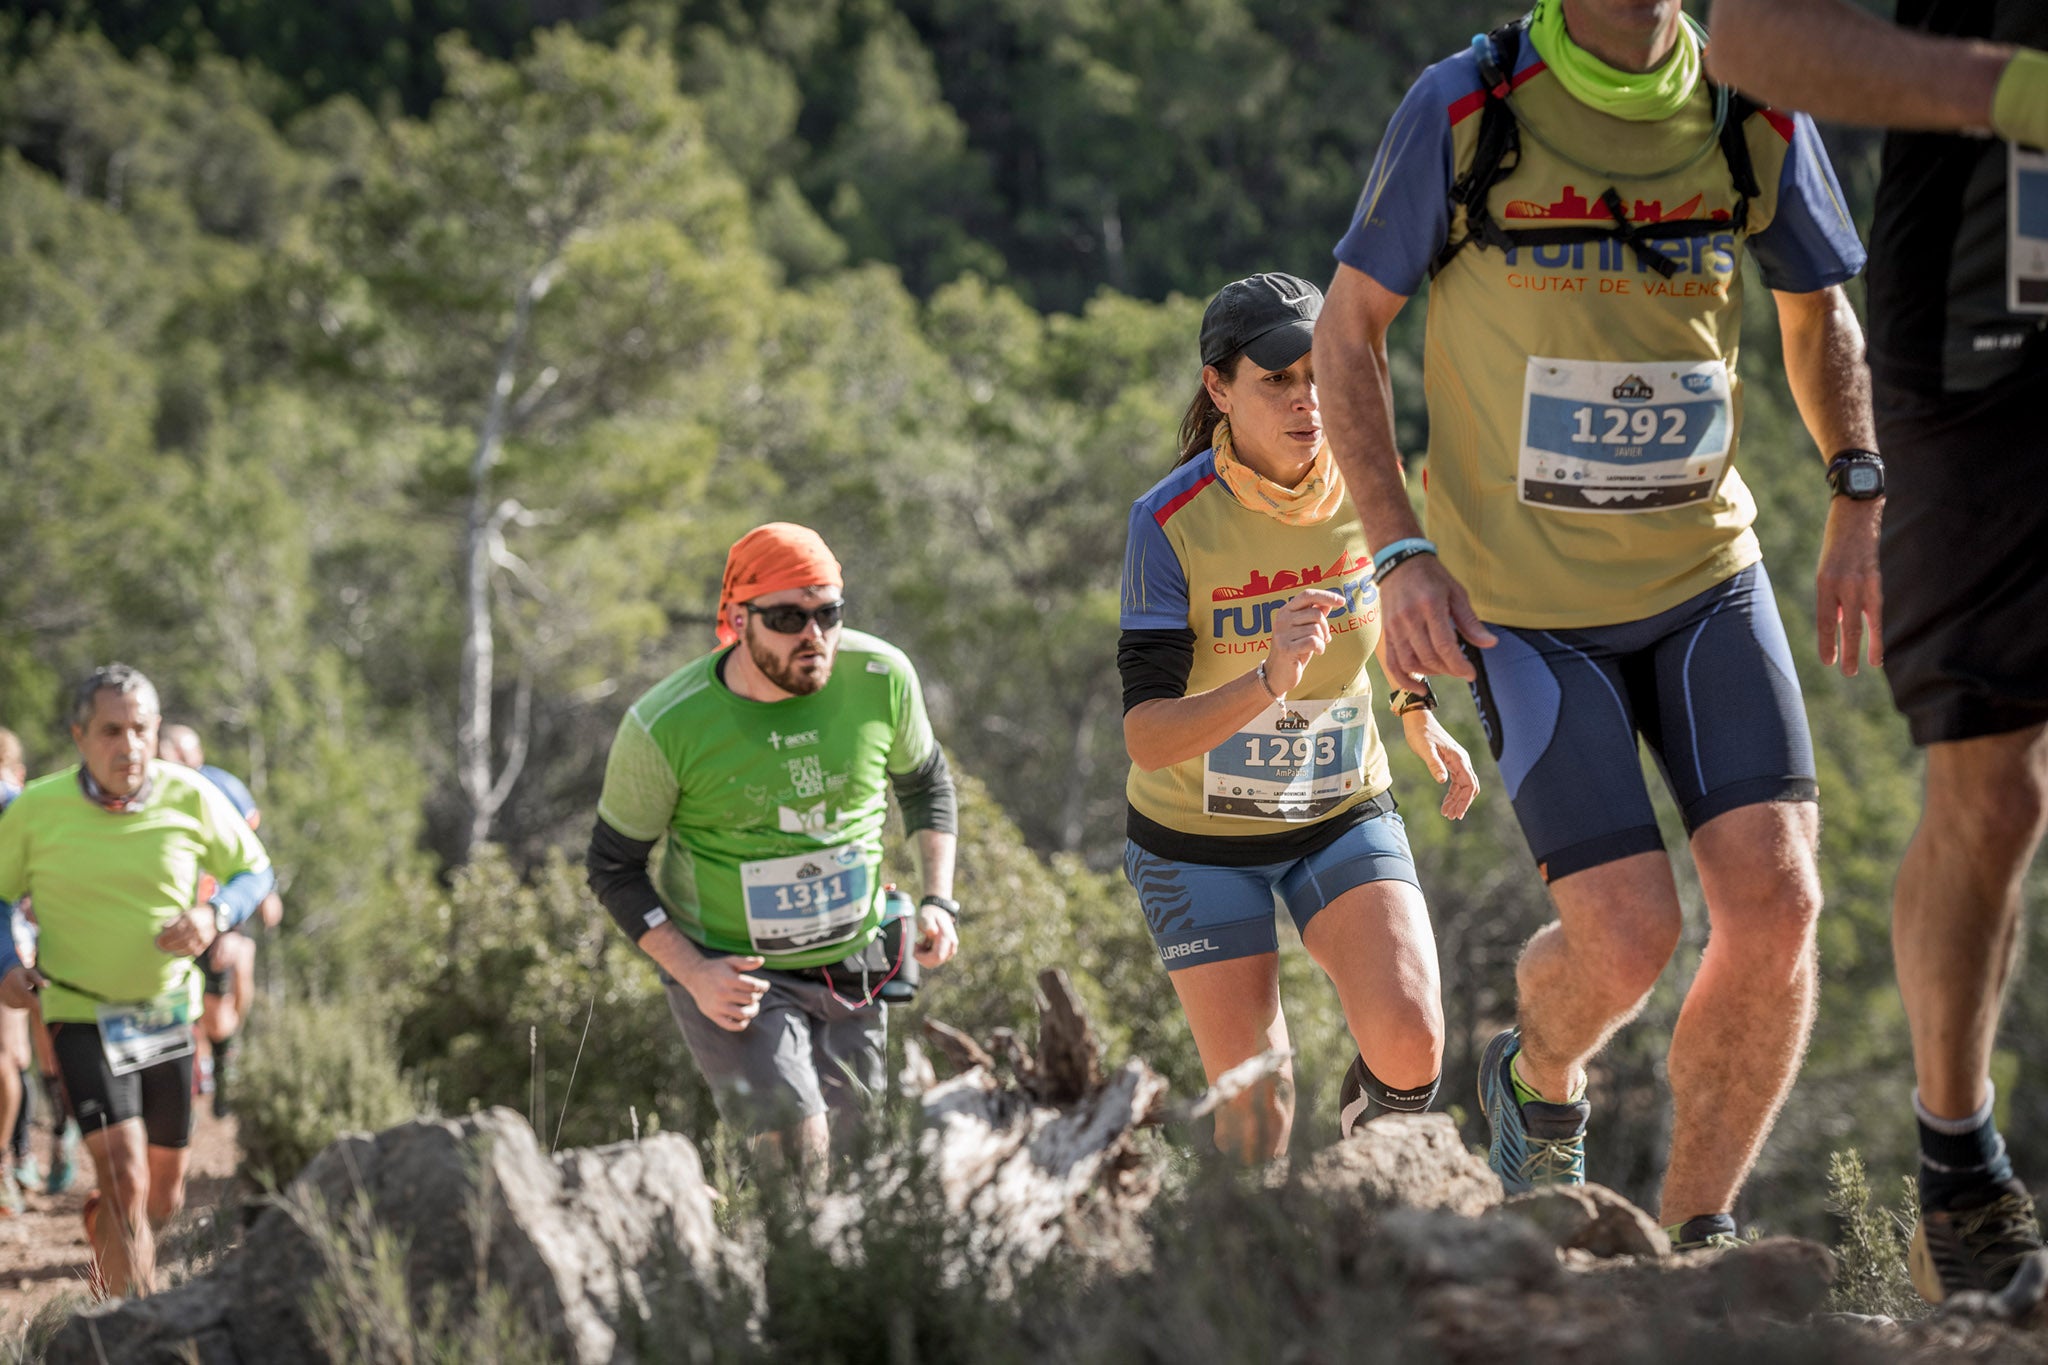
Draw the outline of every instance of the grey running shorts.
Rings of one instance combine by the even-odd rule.
[[[885,1006],[880,1000],[861,1006],[858,974],[834,988],[807,975],[763,969],[755,973],[770,982],[758,1015],[740,1032],[720,1028],[703,1015],[685,988],[663,976],[668,1003],[697,1066],[710,1084],[722,1119],[749,1135],[786,1130],[805,1118],[830,1112],[835,1131],[855,1119],[868,1094],[879,1093],[886,1082]]]

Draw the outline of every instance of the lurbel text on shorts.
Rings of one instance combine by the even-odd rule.
[[[1271,634],[1274,614],[1286,604],[1287,598],[1274,597],[1260,603],[1213,608],[1212,635],[1216,637],[1224,637],[1226,621],[1231,626],[1230,633],[1241,639]],[[1333,609],[1328,617],[1333,621],[1361,610],[1377,602],[1378,590],[1369,575],[1348,580],[1335,589],[1345,600],[1343,605]]]
[[[1208,937],[1188,942],[1162,947],[1160,951],[1162,960],[1168,961],[1206,951],[1213,951],[1216,947]]]
[[[1507,268],[1582,272],[1588,270],[1613,272],[1633,270],[1637,274],[1651,274],[1651,268],[1636,252],[1615,239],[1508,248],[1503,254]],[[1737,237],[1732,233],[1717,233],[1706,236],[1649,241],[1646,245],[1675,264],[1679,273],[1708,274],[1719,277],[1731,276],[1737,268]]]

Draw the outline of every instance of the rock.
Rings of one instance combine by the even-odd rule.
[[[1384,1246],[1390,1273],[1413,1291],[1450,1285],[1482,1288],[1489,1293],[1549,1291],[1561,1288],[1566,1280],[1550,1240],[1522,1220],[1465,1217],[1443,1209],[1392,1209],[1379,1219],[1372,1233]]]
[[[1315,1155],[1302,1179],[1311,1190],[1361,1199],[1369,1211],[1401,1207],[1444,1209],[1474,1217],[1503,1201],[1502,1185],[1483,1159],[1465,1148],[1454,1121],[1445,1114],[1387,1114],[1373,1119],[1350,1138]]]
[[[1837,1276],[1837,1260],[1827,1248],[1803,1239],[1782,1236],[1766,1238],[1718,1253],[1690,1253],[1712,1257],[1705,1269],[1721,1303],[1747,1313],[1768,1315],[1783,1320],[1802,1320],[1822,1308]]]
[[[215,1274],[140,1300],[116,1299],[84,1309],[68,1321],[53,1339],[43,1357],[47,1365],[101,1365],[105,1362],[138,1365],[239,1365],[226,1328],[226,1314],[235,1288],[232,1274]]]
[[[206,1277],[148,1300],[116,1303],[76,1318],[62,1330],[49,1358],[70,1365],[163,1365],[196,1357],[204,1365],[326,1362],[310,1314],[323,1282],[336,1285],[335,1266],[360,1259],[376,1227],[400,1244],[412,1324],[458,1324],[474,1314],[481,1285],[495,1288],[545,1340],[550,1358],[593,1365],[636,1358],[621,1333],[655,1316],[648,1288],[659,1283],[662,1330],[686,1326],[693,1304],[678,1301],[694,1284],[703,1304],[728,1291],[757,1292],[759,1275],[718,1232],[696,1150],[678,1134],[547,1157],[524,1120],[508,1109],[494,1109],[456,1121],[416,1121],[371,1137],[347,1137],[320,1155],[250,1229],[244,1248]],[[373,1302],[363,1309],[363,1335],[410,1333],[403,1314]]]
[[[1498,1208],[1499,1215],[1526,1218],[1552,1239],[1560,1251],[1582,1251],[1598,1258],[1629,1256],[1657,1259],[1670,1254],[1669,1238],[1651,1216],[1607,1187],[1590,1183],[1583,1186],[1549,1186],[1509,1199]]]

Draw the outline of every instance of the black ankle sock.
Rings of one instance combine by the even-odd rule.
[[[1915,1092],[1915,1106],[1920,1152],[1918,1179],[1920,1200],[1924,1207],[1945,1207],[1958,1196],[2013,1178],[2010,1159],[1992,1117],[1992,1096],[1976,1114],[1961,1120],[1943,1120],[1926,1109]]]

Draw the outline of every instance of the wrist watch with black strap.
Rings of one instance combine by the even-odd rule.
[[[924,895],[919,902],[920,907],[929,905],[940,909],[952,917],[957,924],[960,918],[960,903],[950,898],[933,893]]]
[[[1420,692],[1396,687],[1389,694],[1390,709],[1396,717],[1402,717],[1416,710],[1433,711],[1437,705],[1437,699],[1428,680],[1424,678],[1420,684]]]
[[[1881,456],[1873,451],[1851,448],[1837,453],[1827,465],[1826,477],[1834,494],[1856,501],[1869,501],[1885,496],[1885,467]]]

